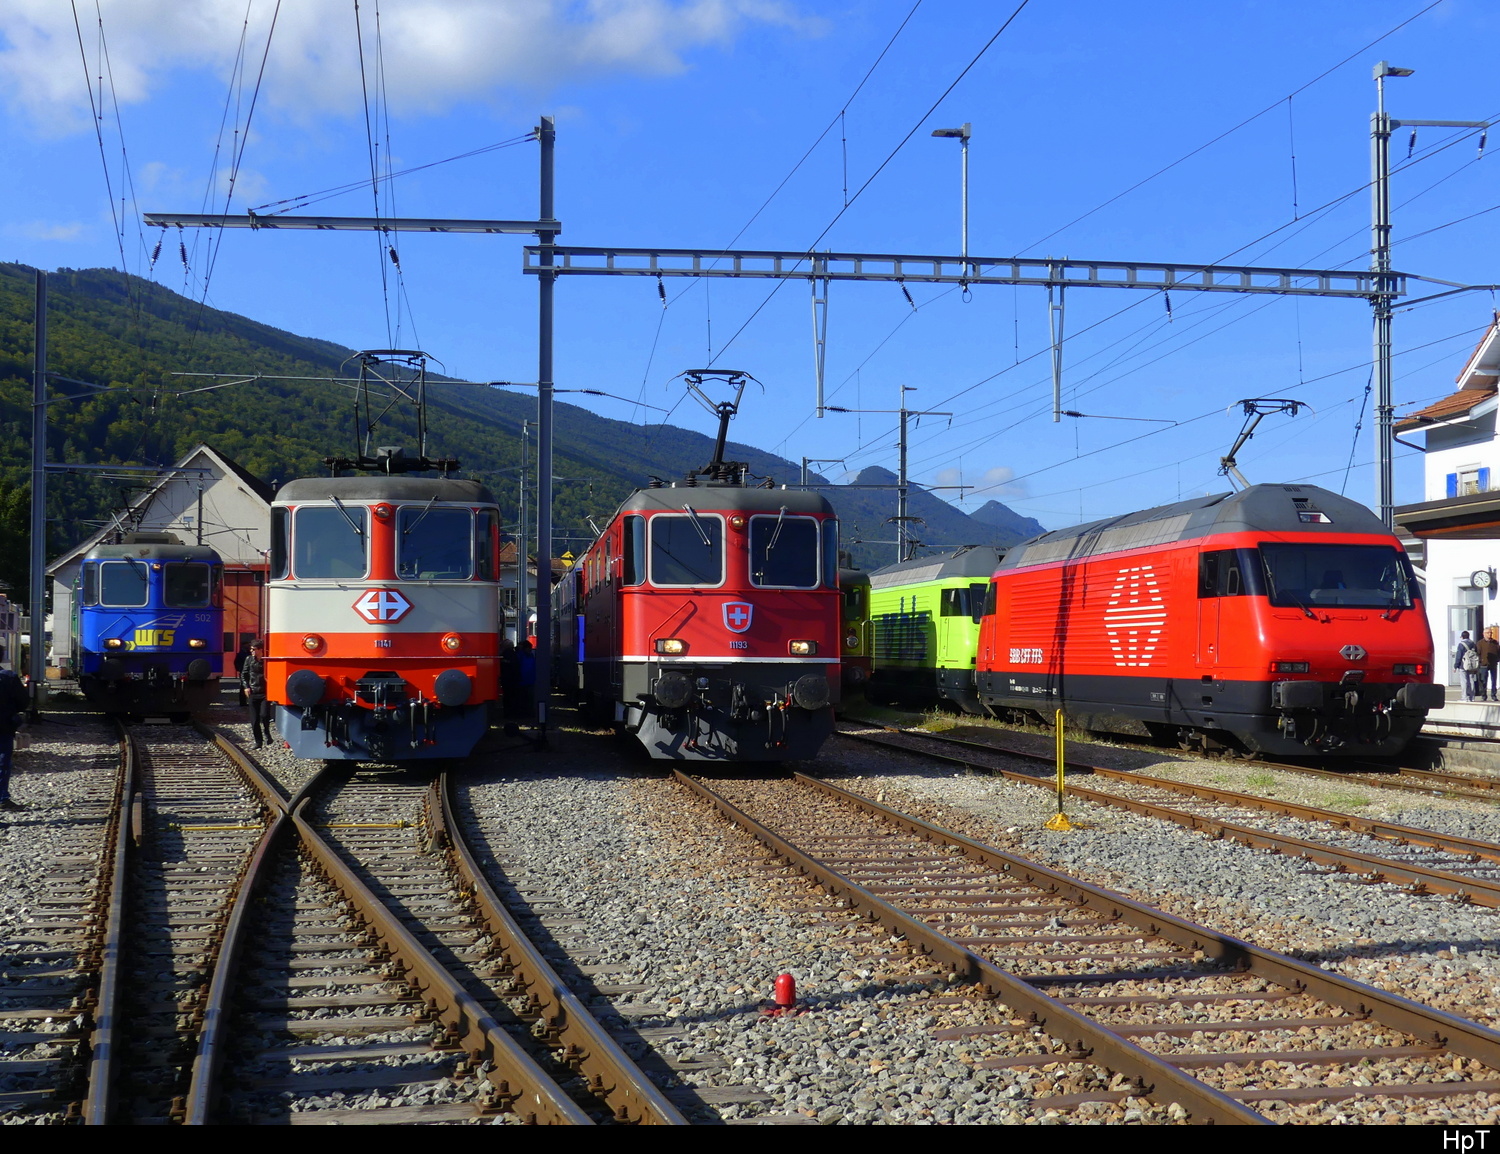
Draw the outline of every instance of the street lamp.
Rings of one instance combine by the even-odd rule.
[[[968,252],[968,153],[971,134],[971,124],[967,121],[959,128],[936,129],[930,134],[934,137],[959,139],[961,143],[962,165],[962,235],[961,256],[966,260]]]

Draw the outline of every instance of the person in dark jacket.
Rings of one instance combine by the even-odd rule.
[[[17,811],[24,807],[10,798],[9,785],[13,764],[14,740],[29,704],[29,695],[19,676],[13,670],[0,668],[0,810]],[[6,658],[4,647],[0,645],[0,662]]]
[[[271,740],[266,698],[266,676],[262,642],[258,638],[250,643],[250,650],[241,672],[241,682],[248,699],[255,749],[263,748],[265,742]]]
[[[1474,700],[1480,684],[1481,670],[1477,646],[1466,629],[1460,633],[1460,638],[1454,650],[1454,669],[1462,673],[1465,699],[1470,701]]]
[[[1490,626],[1485,628],[1482,637],[1476,642],[1481,666],[1480,673],[1479,696],[1481,700],[1487,699],[1492,702],[1497,701],[1497,668],[1500,668],[1500,627]]]
[[[249,656],[250,650],[249,642],[244,642],[239,651],[235,654],[233,665],[236,675],[240,680],[238,692],[240,706],[248,705],[248,700],[243,680],[243,667]]]

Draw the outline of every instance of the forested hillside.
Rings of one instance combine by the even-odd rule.
[[[353,451],[352,391],[331,382],[266,379],[190,394],[216,380],[173,376],[173,372],[218,373],[271,378],[348,376],[350,350],[200,305],[159,285],[111,270],[59,270],[49,275],[48,340],[53,402],[49,407],[49,460],[68,463],[169,465],[204,440],[270,484],[322,471],[322,458]],[[580,547],[589,516],[601,522],[647,476],[675,477],[709,461],[712,436],[670,426],[635,426],[559,402],[556,412],[555,475],[568,480],[557,485],[557,550]],[[0,264],[0,534],[0,579],[25,592],[26,485],[29,473],[34,270],[15,264]],[[451,381],[432,386],[428,433],[433,451],[461,459],[464,473],[491,485],[512,523],[517,513],[521,421],[535,417],[535,397]],[[81,539],[128,498],[128,483],[54,474],[49,481],[49,557]],[[894,558],[894,546],[872,544],[893,537],[894,494],[876,489],[830,491],[853,542],[856,563],[880,565]],[[924,494],[913,513],[940,519],[940,532],[923,537],[936,544],[999,543],[997,531]],[[797,481],[797,464],[733,442],[727,454],[780,483]],[[612,382],[590,382],[577,386],[609,388]],[[106,387],[102,394],[76,382]]]

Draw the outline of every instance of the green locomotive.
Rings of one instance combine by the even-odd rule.
[[[1005,551],[989,546],[972,546],[888,566],[871,574],[870,611],[873,630],[873,665],[866,697],[875,703],[933,705],[948,701],[970,714],[982,714],[974,679],[979,624],[995,570]]]

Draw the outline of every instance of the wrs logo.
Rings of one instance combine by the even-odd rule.
[[[175,641],[176,629],[135,629],[131,648],[148,647],[171,647]]]
[[[371,624],[384,624],[399,621],[412,607],[410,602],[398,591],[391,589],[372,589],[364,592],[353,604],[353,608],[360,617]]]
[[[724,624],[726,628],[735,633],[744,633],[750,628],[753,616],[753,605],[745,602],[727,602],[722,607]]]
[[[1167,614],[1152,565],[1120,569],[1104,613],[1104,627],[1116,666],[1144,667],[1150,665],[1155,656]]]

